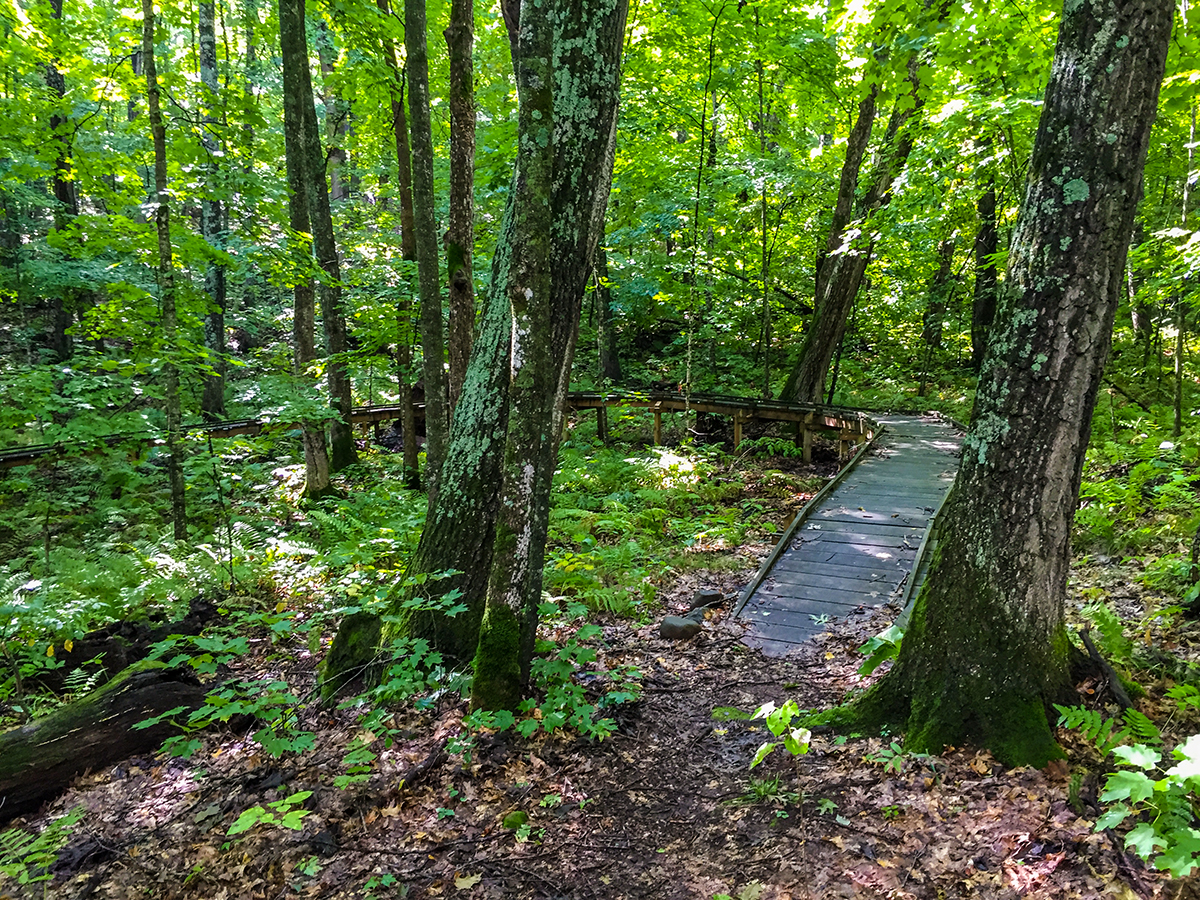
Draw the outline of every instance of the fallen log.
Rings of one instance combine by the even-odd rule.
[[[40,719],[0,735],[0,823],[32,811],[67,788],[75,777],[113,764],[125,758],[157,750],[177,729],[167,721],[146,729],[134,730],[133,725],[181,706],[190,712],[203,704],[206,691],[188,671],[169,668],[159,661],[143,661],[126,669],[104,685]]]

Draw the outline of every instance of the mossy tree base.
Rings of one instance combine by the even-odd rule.
[[[376,658],[381,639],[381,619],[376,615],[360,612],[347,615],[340,625],[320,670],[322,700],[328,701],[333,698],[350,682],[359,677],[367,677],[371,665]]]
[[[471,703],[473,708],[491,710],[515,710],[521,699],[522,677],[520,657],[521,639],[521,625],[513,611],[503,604],[492,604],[486,608],[480,631],[479,646],[474,663],[474,676],[472,684]]]

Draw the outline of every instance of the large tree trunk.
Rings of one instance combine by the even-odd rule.
[[[128,757],[157,750],[177,729],[167,722],[137,731],[132,726],[181,706],[181,718],[202,705],[207,692],[191,676],[157,662],[144,662],[133,665],[102,687],[32,723],[0,735],[0,822],[37,810],[39,805],[63,792],[74,778],[88,771],[98,771]]]
[[[1048,725],[1047,704],[1072,697],[1069,667],[1071,648],[1063,620],[1072,524],[1099,383],[1109,347],[1133,219],[1142,190],[1142,175],[1173,19],[1174,0],[1099,0],[1089,4],[1067,3],[1031,161],[1028,186],[1013,237],[1006,277],[960,470],[940,523],[938,554],[918,598],[896,667],[855,706],[829,717],[900,725],[912,750],[940,752],[945,745],[979,742],[1007,765],[1042,765],[1061,754]]]
[[[405,0],[405,43],[407,52],[406,69],[408,80],[409,118],[411,137],[414,225],[420,301],[420,316],[425,402],[426,452],[426,480],[430,506],[435,502],[440,482],[440,471],[445,457],[448,427],[447,402],[447,378],[445,372],[445,347],[438,262],[437,233],[434,205],[433,152],[428,73],[425,0]]]
[[[213,2],[200,2],[198,15],[199,59],[201,86],[201,142],[207,158],[204,165],[207,193],[201,201],[201,235],[213,253],[222,251],[222,203],[216,198],[220,141],[216,138],[218,86],[215,34],[215,6]],[[201,410],[206,419],[215,421],[225,418],[225,318],[226,295],[225,267],[214,259],[209,259],[204,282],[210,305],[204,319],[204,338],[210,371],[205,374]]]
[[[285,160],[289,192],[288,202],[289,226],[294,235],[307,234],[309,230],[308,200],[307,193],[310,187],[305,163],[303,138],[304,114],[299,76],[294,67],[285,65],[283,71],[283,85]],[[315,358],[315,293],[312,279],[306,275],[296,275],[294,288],[293,345],[294,374],[301,384],[308,380],[308,371]],[[303,495],[310,500],[328,493],[330,489],[330,468],[323,426],[309,422],[301,424],[306,471]],[[292,0],[279,0],[280,45],[291,44],[303,39],[303,9]],[[284,57],[291,61],[293,54],[290,49]]]
[[[386,38],[383,45],[385,61],[392,73],[391,110],[397,161],[397,187],[400,209],[401,258],[406,261],[416,261],[412,188],[412,165],[405,102],[405,76],[398,64],[394,42]],[[402,411],[401,425],[403,437],[403,483],[412,490],[419,487],[419,448],[417,438],[412,376],[413,337],[414,333],[411,292],[403,289],[397,305],[397,334],[396,357],[398,384],[398,398]],[[389,9],[388,0],[376,0],[380,11],[387,15]]]
[[[557,448],[557,434],[552,429],[563,350],[554,344],[555,316],[572,310],[554,308],[550,265],[552,209],[551,204],[555,149],[553,87],[553,30],[548,9],[528,6],[522,7],[517,44],[518,150],[514,183],[514,215],[506,284],[513,336],[507,361],[509,409],[499,511],[496,519],[495,540],[472,688],[472,705],[488,709],[516,709],[527,673],[522,664],[531,657],[541,582],[550,488]]]
[[[330,468],[336,472],[357,462],[350,422],[352,403],[349,370],[346,360],[346,326],[341,304],[340,267],[334,236],[324,159],[316,117],[304,21],[304,0],[280,0],[281,42],[282,67],[289,84],[299,107],[299,163],[303,168],[306,204],[315,257],[325,276],[318,285],[323,327],[329,356],[326,366],[331,403],[339,414],[330,425]],[[283,34],[285,14],[289,20],[287,38]]]
[[[154,51],[155,23],[153,0],[142,0],[143,20],[142,56],[147,86],[147,109],[154,151],[155,219],[157,236],[158,270],[163,346],[163,377],[167,426],[168,471],[172,510],[174,540],[183,541],[188,537],[183,474],[180,460],[182,429],[182,414],[178,367],[174,358],[178,351],[177,319],[167,183],[165,130],[162,117]]]
[[[473,0],[451,0],[450,23],[444,34],[448,46],[450,77],[450,159],[449,224],[446,241],[447,276],[449,287],[449,337],[448,346],[449,368],[448,399],[451,410],[457,403],[462,389],[474,337],[475,317],[472,262],[474,236],[473,219],[474,212],[473,193],[475,153],[475,114],[472,55],[474,32]]]
[[[854,221],[845,220],[838,232],[831,229],[826,255],[818,262],[817,285],[813,316],[808,325],[798,358],[779,399],[820,404],[830,363],[842,337],[874,249],[874,236],[870,232],[870,216],[890,201],[892,185],[904,166],[915,141],[909,123],[920,111],[924,102],[920,87],[921,66],[918,55],[912,55],[908,67],[909,93],[898,100],[894,108],[865,192],[856,205]],[[851,135],[833,225],[842,220],[850,172],[851,152],[861,154],[857,141],[869,139],[870,121],[874,115],[874,95],[868,95],[860,105],[859,116]]]
[[[513,185],[493,258],[491,281],[462,396],[454,414],[440,491],[429,513],[410,572],[435,573],[453,569],[461,573],[436,583],[439,594],[458,589],[468,610],[455,617],[398,609],[400,620],[386,629],[384,636],[423,636],[454,660],[465,663],[475,657],[495,547],[495,527],[510,413],[513,321],[509,285],[516,245],[516,197],[519,189]],[[612,171],[622,38],[627,4],[620,0],[584,7],[578,0],[556,0],[562,25],[553,33],[556,65],[571,72],[576,90],[572,96],[554,95],[554,158],[550,208],[552,212],[550,257],[553,261],[550,308],[555,309],[550,340],[556,374],[547,433],[556,441],[562,422],[562,397],[566,389],[580,306],[603,223]],[[344,621],[324,669],[327,683],[336,684],[336,676],[368,661],[379,635],[379,620],[362,614]],[[545,524],[531,523],[527,590],[540,589]],[[503,8],[512,33],[517,11],[508,4]],[[532,635],[523,630],[518,645],[532,648]]]

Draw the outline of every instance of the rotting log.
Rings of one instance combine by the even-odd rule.
[[[131,666],[105,685],[40,719],[0,735],[0,823],[37,809],[44,802],[64,791],[74,778],[89,771],[95,771],[132,756],[157,750],[164,740],[176,732],[175,726],[165,722],[139,731],[132,726],[181,706],[188,712],[202,706],[206,691],[188,671],[169,668],[162,662],[146,661]]]

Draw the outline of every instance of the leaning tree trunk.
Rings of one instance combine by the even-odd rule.
[[[411,134],[413,211],[420,301],[420,317],[425,398],[426,456],[426,478],[430,507],[435,503],[440,482],[439,473],[445,457],[448,426],[447,403],[447,380],[444,367],[445,350],[434,203],[433,152],[428,71],[425,0],[405,0],[405,20],[406,70],[408,78],[409,119]]]
[[[491,278],[463,392],[455,410],[439,494],[428,515],[410,572],[435,573],[453,569],[460,573],[435,583],[438,594],[458,589],[468,610],[455,617],[397,608],[398,620],[384,631],[385,639],[403,635],[427,638],[445,654],[463,664],[475,658],[495,547],[495,528],[509,419],[513,321],[508,281],[515,249],[516,193],[513,186],[493,257]],[[555,396],[565,393],[581,302],[603,223],[611,176],[615,139],[620,53],[627,3],[623,0],[584,4],[578,0],[557,0],[562,25],[554,32],[555,65],[571,73],[574,94],[554,94],[554,161],[551,202],[552,308],[556,309],[551,340],[557,370]],[[368,663],[380,636],[380,619],[361,614],[344,620],[323,670],[327,687],[336,687],[342,675]],[[561,430],[562,405],[555,402],[548,432],[555,437]],[[514,4],[503,7],[512,35],[516,26]],[[539,560],[543,549],[530,545]],[[540,590],[540,562],[536,570]]]
[[[473,0],[451,0],[450,23],[444,34],[449,52],[450,76],[450,157],[449,224],[446,236],[446,257],[449,292],[449,333],[448,346],[449,368],[448,401],[451,411],[457,403],[462,389],[474,337],[475,317],[472,264],[474,203],[473,197],[475,149],[475,115],[472,52],[474,37]]]
[[[1042,765],[1061,754],[1048,725],[1047,704],[1074,697],[1070,677],[1071,645],[1063,622],[1071,533],[1091,419],[1120,296],[1129,235],[1142,189],[1142,175],[1173,19],[1174,0],[1099,0],[1089,4],[1067,3],[1031,161],[1027,189],[1013,237],[1006,276],[960,471],[939,526],[939,552],[918,598],[896,667],[856,705],[830,716],[833,721],[886,722],[904,729],[911,750],[939,752],[947,744],[980,743],[1007,765]]]
[[[310,233],[307,192],[311,186],[306,173],[303,138],[304,116],[298,74],[292,65],[283,68],[283,86],[285,161],[289,193],[288,202],[289,226],[294,236]],[[293,343],[293,374],[302,385],[309,381],[308,371],[316,357],[315,340],[315,292],[312,280],[308,273],[296,273],[294,288]],[[303,495],[307,500],[321,497],[330,491],[330,467],[323,426],[309,422],[301,424],[306,473]],[[281,0],[279,7],[280,45],[294,44],[303,38],[304,21],[302,8],[287,0]]]
[[[203,168],[207,187],[206,195],[201,201],[201,235],[215,256],[208,261],[205,276],[205,287],[209,297],[210,306],[204,317],[204,339],[210,369],[204,376],[201,410],[206,420],[219,420],[225,417],[225,322],[226,288],[225,267],[214,258],[221,249],[223,212],[217,184],[220,144],[214,132],[217,127],[216,109],[218,96],[217,62],[215,36],[215,3],[201,1],[198,13],[199,61],[202,99],[201,142],[206,158]]]
[[[861,147],[848,144],[847,163],[844,167],[834,223],[845,222],[838,231],[831,230],[826,255],[819,261],[814,311],[803,340],[797,361],[779,398],[804,403],[820,403],[832,357],[840,343],[873,252],[874,238],[868,237],[862,246],[852,246],[851,221],[842,219],[841,209],[845,195],[851,151],[861,153]],[[872,214],[889,203],[893,184],[906,162],[915,141],[909,121],[920,112],[924,102],[920,89],[921,66],[917,55],[912,55],[908,67],[909,94],[899,99],[893,109],[876,163],[872,168],[866,191],[856,205],[854,221],[865,231]],[[874,97],[869,95],[860,106],[859,117],[851,135],[851,141],[868,140],[870,129],[860,127],[866,115],[874,116]]]
[[[167,183],[165,129],[162,117],[154,51],[155,23],[153,0],[142,0],[143,20],[142,54],[147,86],[147,108],[154,153],[155,212],[158,258],[158,271],[164,351],[163,375],[167,426],[168,471],[172,510],[174,540],[183,541],[187,539],[187,524],[184,481],[181,463],[182,414],[178,368],[174,358],[178,351],[178,333]]]

